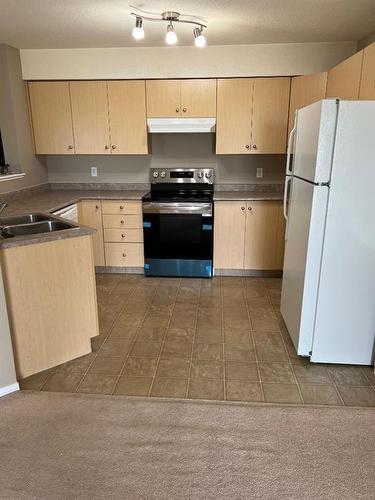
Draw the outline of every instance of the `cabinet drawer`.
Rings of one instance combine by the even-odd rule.
[[[104,229],[104,242],[113,242],[120,243],[118,242],[129,243],[143,243],[143,233],[142,229]]]
[[[102,201],[102,214],[142,214],[142,205],[140,201],[116,200],[111,201]]]
[[[105,243],[105,252],[106,266],[123,267],[143,267],[144,263],[143,248],[143,243]]]
[[[134,229],[142,229],[143,225],[142,220],[142,215],[125,215],[103,215],[102,220],[103,218],[103,225],[104,229],[119,229],[123,228]]]

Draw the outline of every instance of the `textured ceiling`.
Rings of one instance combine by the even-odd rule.
[[[375,29],[375,0],[167,0],[134,0],[129,3],[145,10],[159,12],[166,10],[173,10],[206,18],[208,22],[207,38],[210,45],[309,42],[340,41],[357,41]],[[145,23],[146,38],[142,41],[137,43],[130,34],[134,24],[134,18],[130,16],[128,2],[121,0],[0,0],[0,42],[21,48],[121,47],[132,46],[164,46],[165,26],[161,23]],[[179,25],[176,28],[180,45],[192,45],[192,27]]]

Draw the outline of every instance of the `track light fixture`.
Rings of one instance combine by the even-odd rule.
[[[138,40],[143,39],[145,35],[143,27],[143,20],[151,21],[168,22],[165,38],[165,42],[169,45],[173,45],[177,43],[178,39],[174,27],[174,23],[178,23],[191,24],[196,26],[193,30],[193,38],[196,47],[204,47],[207,42],[206,38],[202,33],[204,28],[208,26],[201,21],[206,22],[201,18],[190,16],[182,16],[189,19],[182,19],[180,13],[173,11],[167,11],[160,14],[156,14],[144,11],[140,9],[129,6],[138,12],[132,11],[129,13],[136,17],[136,24],[133,30],[133,37]]]

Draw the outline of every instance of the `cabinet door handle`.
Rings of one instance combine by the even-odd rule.
[[[121,237],[124,238],[125,238],[125,234],[121,234]]]
[[[183,112],[186,112],[187,110],[187,108],[185,106],[183,109]]]
[[[248,208],[249,211],[252,211],[253,209],[250,205]]]
[[[124,206],[122,205],[120,205],[120,209],[123,210],[124,208]]]
[[[176,113],[177,113],[181,110],[179,108],[176,108]]]
[[[73,145],[68,145],[68,149],[71,150],[73,150]]]
[[[246,149],[250,149],[250,145],[248,144],[246,145],[245,146]]]
[[[96,210],[99,210],[100,206],[101,205],[97,205],[95,206]]]
[[[244,211],[245,209],[244,205],[243,207],[242,205],[241,210]]]
[[[122,257],[126,258],[124,257],[126,257],[126,253],[122,253]]]
[[[109,145],[105,145],[105,150],[108,150],[109,149]]]
[[[113,151],[114,150],[116,149],[116,145],[113,145],[111,146]]]
[[[121,220],[120,223],[123,224],[124,224],[124,220]]]
[[[257,145],[255,144],[251,147],[253,147],[253,149],[257,149]]]

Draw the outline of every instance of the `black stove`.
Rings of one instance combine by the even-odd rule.
[[[142,198],[145,258],[145,275],[150,276],[173,276],[212,277],[213,231],[213,181],[214,173],[213,169],[189,169],[153,168],[151,172],[151,191]]]

